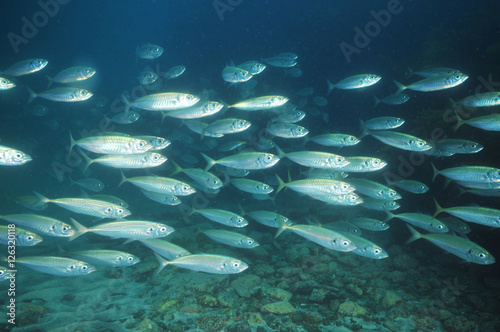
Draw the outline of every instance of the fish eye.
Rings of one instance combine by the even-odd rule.
[[[158,160],[159,158],[159,156],[158,155],[154,155],[153,158],[153,160]]]
[[[87,270],[88,267],[85,265],[83,265],[82,268],[82,270]]]
[[[419,142],[418,140],[417,145],[422,146],[424,145],[424,143],[420,141]]]
[[[379,249],[375,249],[374,252],[377,256],[380,252],[380,250]]]
[[[443,229],[443,226],[442,225],[438,225],[437,228],[439,229]]]
[[[4,275],[4,271],[2,270],[0,270],[0,276],[3,276]]]
[[[248,244],[252,244],[254,242],[252,240],[248,240]]]
[[[190,188],[186,185],[184,185],[183,188],[184,191],[186,191]]]
[[[21,153],[17,153],[16,156],[16,158],[21,158],[22,156],[22,154]]]
[[[62,229],[63,231],[67,231],[69,228],[67,226],[63,226]]]
[[[125,211],[123,209],[119,209],[116,211],[120,214],[121,214]]]
[[[344,247],[348,246],[349,244],[349,242],[347,241],[343,241],[342,244]]]
[[[166,232],[167,228],[166,230],[166,227],[161,227],[160,230],[160,232]]]
[[[483,259],[484,258],[487,256],[483,253],[479,253],[478,256]]]
[[[28,237],[27,235],[27,240],[30,241],[31,241],[35,238],[33,236],[29,235]]]
[[[240,264],[238,263],[240,262],[233,262],[233,266],[234,268],[238,268]]]
[[[266,159],[267,161],[271,161],[273,159],[272,156],[268,155],[267,154]]]
[[[139,145],[138,143],[139,147],[144,147],[145,143],[141,141],[140,143],[139,141]]]
[[[127,258],[129,262],[130,261],[133,261],[134,260],[132,256],[131,256]]]
[[[189,95],[185,98],[189,101],[192,100],[193,96]]]
[[[455,77],[456,79],[460,79],[460,75],[456,75]]]

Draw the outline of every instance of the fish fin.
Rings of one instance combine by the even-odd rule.
[[[204,170],[204,171],[208,171],[211,167],[217,163],[215,160],[206,155],[202,153],[201,154],[206,161],[207,161],[207,165]]]
[[[386,213],[386,219],[382,220],[385,222],[386,222],[394,218],[395,217],[393,213],[387,210],[385,211]]]
[[[37,98],[38,95],[32,90],[30,88],[26,87],[26,88],[28,91],[30,96],[29,97],[27,104],[29,104],[36,98]]]
[[[72,179],[69,175],[67,176],[70,182],[70,186],[72,186],[76,184],[77,183],[73,180]]]
[[[408,225],[406,225],[410,231],[412,235],[406,242],[406,244],[410,243],[420,238],[422,238],[422,234],[421,234],[412,227]]]
[[[396,84],[396,85],[398,89],[396,93],[400,93],[406,89],[407,89],[407,87],[401,83],[395,80],[392,81]]]
[[[334,85],[328,78],[327,81],[327,86],[328,88],[326,96],[328,96],[335,87],[335,83]]]
[[[246,212],[240,204],[238,202],[239,213],[241,216],[245,216]]]
[[[48,203],[50,202],[50,199],[46,197],[35,191],[33,191],[34,194],[39,200],[40,201],[33,204],[34,205],[39,203],[39,202]]]
[[[455,127],[453,128],[454,132],[456,132],[460,126],[461,127],[465,122],[465,119],[464,121],[454,109],[454,111],[457,121],[457,123]]]
[[[375,96],[373,96],[375,101],[374,107],[375,107],[382,101],[380,99]]]
[[[155,271],[153,275],[153,278],[156,278],[161,272],[169,263],[169,261],[168,261],[159,255],[155,252],[153,252],[154,255],[159,264],[158,268]]]
[[[431,161],[431,165],[433,170],[433,176],[432,181],[434,181],[436,177],[439,173],[439,172],[433,163]]]
[[[283,188],[285,188],[286,185],[280,177],[276,174],[276,177],[278,181],[279,185],[277,190],[276,191],[275,197]]]
[[[125,176],[123,172],[124,171],[120,169],[121,180],[120,181],[118,185],[119,188],[124,182],[128,181],[128,180]]]
[[[53,78],[49,77],[51,76],[46,75],[46,77],[48,81],[47,89],[51,86],[53,82]]]
[[[171,163],[174,167],[175,168],[174,172],[169,175],[170,176],[172,176],[179,173],[183,171],[183,170],[176,162],[171,159],[170,158]],[[205,170],[204,172],[206,172]]]
[[[130,108],[130,103],[126,97],[126,96],[122,94],[121,96],[121,100],[124,102],[125,106],[124,115],[125,113],[125,118],[127,118]]]
[[[459,192],[457,197],[461,197],[460,196],[469,192],[468,190],[460,186],[458,186]]]
[[[361,132],[358,138],[361,139],[369,135],[370,135],[370,131],[366,127],[365,123],[360,118],[360,128]]]
[[[125,245],[132,242],[137,240],[138,239],[134,239],[130,238],[128,239],[121,244],[124,245]]]
[[[88,228],[85,227],[72,218],[70,218],[71,223],[72,223],[75,228],[75,233],[71,236],[69,237],[69,241],[72,241],[82,235],[89,231]]]
[[[276,212],[278,224],[279,226],[278,230],[275,235],[274,238],[275,240],[287,227],[287,226],[284,222],[282,217],[277,213]]]
[[[277,152],[280,159],[285,157],[287,155],[278,147],[279,146],[275,144],[275,147]]]
[[[75,141],[73,137],[72,136],[71,131],[69,132],[70,138],[70,144],[69,153],[70,155],[75,144]]]
[[[67,254],[67,253],[62,247],[59,243],[56,243],[57,251],[58,255],[62,256]]]
[[[81,152],[81,154],[85,162],[84,169],[83,167],[82,173],[84,173],[87,169],[93,162],[95,160],[90,159],[85,153]]]
[[[434,214],[433,213],[433,218],[434,218],[439,214],[445,210],[445,209],[442,208],[439,204],[435,198],[433,198],[435,204],[436,210]]]
[[[167,111],[162,111],[161,114],[162,116],[161,125],[162,127],[165,118],[167,117],[168,113]],[[182,123],[181,124],[182,126]]]
[[[407,72],[407,77],[412,77],[410,76],[414,75],[414,71],[409,67],[407,67],[408,73]]]

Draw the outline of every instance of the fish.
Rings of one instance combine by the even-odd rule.
[[[57,219],[45,216],[33,214],[12,214],[8,215],[0,215],[0,219],[8,220],[9,222],[29,229],[41,234],[53,237],[69,237],[73,235],[75,231],[70,225],[63,222]]]
[[[161,204],[173,206],[178,205],[182,203],[180,199],[177,196],[173,195],[160,193],[148,190],[141,189],[141,192],[148,198]]]
[[[93,265],[85,262],[73,259],[60,257],[46,256],[25,256],[23,257],[16,257],[16,264],[20,264],[36,271],[57,276],[65,276],[70,277],[87,275],[97,270]]]
[[[144,59],[150,60],[155,59],[159,57],[163,54],[164,50],[161,46],[156,45],[148,43],[136,48],[136,54],[139,58]]]
[[[152,145],[152,149],[157,151],[160,150],[164,149],[170,145],[171,143],[172,142],[162,137],[146,135],[141,135],[139,136],[134,136],[131,138],[148,141],[147,142],[151,145]]]
[[[408,69],[408,73],[409,71],[408,77],[412,76],[413,75],[417,75],[426,78],[438,76],[446,74],[450,74],[454,73],[459,72],[459,70],[451,68],[443,67],[431,67],[423,69],[417,71],[413,71],[409,66]]]
[[[85,189],[95,192],[101,192],[104,188],[104,183],[103,183],[99,180],[94,178],[90,178],[80,179],[76,181],[75,181],[68,177],[71,183],[71,186],[76,184],[77,185]]]
[[[351,76],[344,79],[334,84],[329,80],[327,79],[328,90],[327,97],[334,88],[341,89],[356,89],[368,87],[373,85],[379,82],[382,77],[378,75],[372,74],[361,74],[359,75]]]
[[[500,228],[500,210],[496,209],[476,206],[463,206],[444,208],[440,206],[438,202],[434,199],[436,210],[433,216],[436,216],[443,212],[445,212],[463,220],[474,223],[496,228]]]
[[[348,178],[347,182],[351,184],[355,187],[357,192],[368,196],[373,198],[393,200],[397,200],[403,198],[400,194],[394,190],[388,187],[377,182],[362,178]]]
[[[6,146],[0,145],[0,166],[18,166],[23,165],[31,161],[32,161],[32,157],[29,155],[19,150],[14,149]]]
[[[25,208],[28,208],[37,211],[42,211],[47,209],[48,205],[44,203],[39,201],[39,200],[36,196],[32,195],[24,195],[22,196],[17,196],[12,199],[15,203]]]
[[[468,97],[464,98],[456,103],[457,104],[474,107],[489,107],[496,106],[500,105],[500,92],[489,92],[487,93],[478,93]]]
[[[415,194],[421,194],[426,193],[429,189],[429,187],[425,184],[421,182],[413,180],[407,180],[391,181],[387,178],[386,177],[387,184]]]
[[[37,234],[33,232],[23,229],[19,227],[12,228],[8,226],[0,226],[0,244],[11,246],[33,246],[43,241],[43,238]]]
[[[184,73],[186,69],[186,67],[181,65],[177,65],[179,66],[174,66],[170,67],[164,75],[163,77],[166,79],[173,79],[178,77]]]
[[[40,97],[49,100],[53,101],[66,102],[76,102],[83,101],[87,100],[93,96],[93,93],[85,89],[78,88],[72,87],[58,87],[38,93],[36,93],[27,87],[30,96],[28,102],[28,104],[32,102],[35,98]]]
[[[463,166],[455,167],[444,169],[440,171],[431,163],[433,170],[433,182],[437,175],[442,175],[452,180],[459,181],[477,182],[486,183],[491,183],[500,182],[500,169],[492,167],[484,166]]]
[[[36,116],[43,116],[47,114],[49,110],[46,106],[42,105],[35,105],[30,108],[30,113]]]
[[[350,239],[355,247],[356,248],[350,252],[360,256],[372,259],[383,259],[389,257],[388,253],[384,249],[372,242],[366,239],[356,235],[350,233],[346,234],[343,232],[339,231],[340,234],[343,234]]]
[[[328,105],[328,100],[326,98],[319,96],[315,96],[313,99],[313,103],[317,106],[322,107],[326,107],[324,106]]]
[[[330,134],[325,134],[306,138],[306,141],[311,141],[318,144],[325,146],[342,147],[349,146],[353,146],[359,143],[361,140],[354,136],[346,134],[336,133],[332,133]]]
[[[252,75],[256,75],[262,73],[262,71],[264,71],[266,67],[266,65],[257,61],[248,61],[241,64],[237,65],[237,67],[247,71]]]
[[[121,180],[118,186],[120,186],[125,182],[129,182],[138,187],[142,189],[152,191],[157,193],[173,195],[180,196],[187,196],[195,193],[196,191],[193,187],[186,183],[175,179],[165,177],[153,176],[141,176],[130,178],[126,178],[121,171]]]
[[[134,154],[142,154],[154,148],[150,143],[146,140],[125,136],[94,136],[86,137],[76,141],[75,141],[70,132],[70,153],[75,145],[76,145],[88,151],[101,154],[119,155]]]
[[[364,203],[364,201],[361,197],[356,194],[352,192],[351,193],[338,195],[327,195],[309,194],[309,196],[315,199],[323,202],[330,205],[347,206],[353,206]]]
[[[141,71],[137,77],[137,78],[140,84],[145,85],[151,84],[155,82],[158,78],[158,76],[156,73],[149,71]]]
[[[173,260],[180,257],[184,256],[191,255],[191,253],[185,249],[172,243],[167,241],[162,238],[154,238],[152,239],[139,239],[139,243],[140,242],[152,250],[156,253],[169,260]]]
[[[265,194],[265,195],[269,194],[274,191],[274,188],[273,188],[267,184],[262,182],[244,178],[234,178],[230,180],[233,185],[240,190],[243,191],[253,194]]]
[[[343,181],[324,179],[305,179],[293,181],[286,183],[277,175],[275,175],[278,181],[279,185],[276,194],[280,192],[285,187],[289,188],[297,192],[308,195],[344,195],[353,192],[356,188],[348,183]]]
[[[232,227],[244,227],[248,225],[248,221],[241,216],[235,213],[229,211],[218,209],[197,209],[193,208],[189,214],[190,217],[193,213],[198,213],[200,214],[208,219],[221,224]]]
[[[69,256],[77,259],[81,259],[94,265],[98,265],[114,267],[123,267],[135,265],[141,261],[140,258],[132,254],[121,251],[115,250],[107,250],[99,249],[97,250],[85,250],[79,251],[65,252],[65,254]]]
[[[421,238],[428,240],[435,245],[452,254],[463,259],[468,262],[484,265],[492,264],[495,263],[495,258],[485,249],[471,241],[454,235],[444,234],[421,234],[410,226],[407,225],[412,235],[408,240],[407,244]]]
[[[231,118],[220,119],[215,121],[211,123],[205,128],[205,132],[208,132],[214,134],[223,134],[221,135],[238,133],[247,130],[251,126],[251,122],[243,119]]]
[[[100,235],[115,238],[124,238],[137,240],[139,239],[160,238],[165,237],[175,231],[172,227],[158,222],[138,220],[126,220],[101,224],[90,228],[85,227],[72,218],[70,218],[71,221],[76,230],[75,234],[70,237],[68,241],[72,241],[84,234],[90,232]]]
[[[213,174],[198,168],[193,168],[185,169],[181,168],[178,164],[171,160],[172,163],[175,168],[174,172],[170,175],[174,175],[181,172],[188,176],[203,187],[211,189],[218,189],[222,187],[223,183],[218,177]]]
[[[420,213],[409,213],[393,214],[387,211],[388,220],[393,218],[397,218],[402,220],[412,225],[426,230],[433,233],[445,233],[449,232],[449,228],[443,223],[439,220],[432,216]]]
[[[187,121],[184,121],[184,123],[188,128],[196,133],[200,134],[203,138],[205,136],[219,138],[224,136],[225,135],[218,133],[220,134],[208,132],[207,133],[206,129],[208,126],[208,124],[200,121],[198,120],[191,120]]]
[[[407,95],[402,93],[395,93],[390,95],[389,95],[381,99],[374,97],[375,101],[375,108],[379,103],[383,103],[389,105],[400,105],[407,102],[410,98],[411,97]]]
[[[27,59],[29,60],[24,60],[16,63],[11,66],[2,72],[0,73],[9,76],[21,76],[34,73],[39,71],[46,67],[48,60],[42,59]]]
[[[1,77],[0,78],[0,90],[8,90],[15,87],[16,85],[15,83],[5,78]]]
[[[120,124],[130,124],[136,122],[140,117],[139,113],[130,110],[125,112],[121,112],[113,116],[109,121]]]
[[[366,217],[357,217],[349,219],[350,222],[354,224],[360,228],[372,231],[383,231],[387,230],[390,226],[384,221]]]
[[[426,92],[442,90],[451,88],[457,86],[461,84],[468,79],[468,75],[462,73],[458,71],[459,72],[448,73],[436,76],[432,76],[416,82],[409,85],[404,85],[398,81],[394,80],[394,82],[398,88],[397,94],[398,93],[408,89],[416,91]]]
[[[437,143],[436,142],[436,147],[445,151],[455,153],[460,153],[464,154],[475,153],[480,152],[485,147],[479,143],[473,141],[462,139],[446,139]]]
[[[336,170],[343,172],[357,172],[355,173],[364,172],[368,172],[377,171],[383,168],[388,164],[384,161],[378,158],[367,157],[361,156],[356,156],[354,157],[346,157],[346,160],[350,163],[345,166],[339,168]]]
[[[117,168],[140,169],[160,166],[162,164],[168,159],[160,154],[152,152],[145,152],[147,153],[137,154],[115,155],[106,155],[99,157],[95,159],[91,159],[84,154],[81,154],[85,161],[84,172],[92,163],[98,163],[110,167]]]
[[[460,234],[461,235],[465,235],[471,232],[472,231],[469,225],[461,220],[452,216],[448,216],[440,219],[444,224],[448,226],[450,230]]]
[[[227,66],[223,69],[222,73],[222,77],[224,81],[232,84],[245,82],[251,79],[253,76],[250,72],[244,69],[231,65],[233,66]]]
[[[274,56],[276,57],[272,57],[264,59],[263,60],[264,62],[274,67],[285,68],[289,68],[294,66],[297,64],[296,57],[295,59],[287,56]]]
[[[484,130],[491,131],[500,131],[500,114],[494,113],[488,115],[476,117],[465,120],[461,119],[460,116],[456,115],[457,120],[457,124],[454,128],[455,132],[459,128],[464,124],[477,128]]]
[[[414,136],[402,133],[390,131],[375,131],[368,134],[372,136],[378,140],[388,145],[401,149],[411,151],[425,151],[431,149],[432,147],[428,142],[424,140]]]
[[[401,207],[400,204],[395,201],[391,200],[381,199],[368,198],[364,198],[362,203],[361,206],[368,209],[372,210],[381,211],[390,211],[395,210]]]
[[[245,216],[247,215],[259,223],[266,226],[274,228],[279,228],[279,223],[278,219],[281,218],[282,222],[288,225],[295,224],[290,220],[284,216],[275,212],[268,211],[262,210],[258,210],[252,211],[247,212],[243,211],[240,213]]]
[[[273,122],[265,129],[268,133],[274,136],[285,138],[298,138],[306,136],[310,132],[307,128],[297,125],[289,123]]]
[[[41,202],[48,203],[52,203],[71,211],[82,214],[103,218],[123,218],[128,216],[132,213],[124,207],[109,202],[85,198],[68,198],[50,199],[36,192],[34,192]]]
[[[272,122],[295,123],[301,121],[306,115],[307,114],[303,111],[297,110],[290,110],[280,114],[276,117],[272,119]]]
[[[256,144],[257,144],[257,147],[261,150],[269,150],[275,147],[276,145],[272,140],[264,137],[259,137],[259,139]]]
[[[365,127],[370,130],[386,130],[393,129],[397,128],[401,126],[405,123],[405,120],[401,118],[397,117],[377,117],[365,121],[365,122],[361,121],[362,127],[364,126]]]
[[[96,73],[96,70],[91,67],[80,66],[76,66],[65,69],[61,71],[52,78],[48,76],[47,77],[49,81],[49,87],[53,82],[58,83],[64,83],[62,84],[72,83],[89,79]]]
[[[269,168],[274,166],[281,158],[269,153],[257,152],[244,152],[217,160],[215,160],[206,155],[202,153],[201,154],[207,162],[207,166],[205,167],[205,171],[208,171],[213,165],[220,164],[224,166],[242,170],[257,170]]]
[[[166,92],[162,93],[152,94],[140,97],[131,102],[130,102],[124,97],[123,100],[126,106],[126,110],[131,107],[149,111],[167,111],[176,110],[189,107],[194,105],[199,102],[199,98],[191,94],[174,92]]]
[[[248,143],[244,141],[230,141],[220,145],[217,149],[217,151],[222,152],[229,152],[239,148],[240,147]]]
[[[278,153],[280,159],[285,157],[300,165],[313,168],[328,169],[334,169],[341,168],[348,165],[349,161],[345,157],[331,153],[315,151],[299,151],[295,152],[285,153],[276,146]]]
[[[352,251],[356,248],[353,242],[347,237],[338,232],[320,226],[314,225],[297,224],[291,225],[286,225],[279,217],[279,228],[275,236],[275,239],[285,230],[289,229],[298,235],[329,249],[344,252]]]
[[[265,96],[257,97],[241,101],[235,104],[227,106],[230,108],[235,108],[241,110],[249,111],[266,110],[272,109],[283,105],[288,102],[289,99],[286,97],[278,95],[271,95],[269,96]]]
[[[199,232],[216,241],[220,243],[239,248],[254,248],[260,245],[259,243],[253,239],[249,237],[239,233],[230,231],[222,230],[210,229],[212,230],[200,230]]]
[[[96,195],[92,195],[88,196],[88,198],[93,199],[105,201],[115,204],[122,207],[127,208],[129,207],[129,204],[123,200],[117,197],[112,195],[102,194],[94,194]]]
[[[195,119],[209,116],[217,113],[222,110],[225,105],[222,103],[215,101],[207,101],[202,103],[198,103],[192,106],[182,109],[164,112],[163,117],[170,117],[184,119]]]
[[[170,261],[165,260],[155,253],[155,255],[159,263],[159,267],[153,276],[157,277],[164,267],[168,265],[172,265],[194,271],[203,272],[211,274],[220,274],[224,275],[241,273],[248,268],[248,264],[240,260],[228,256],[209,254],[195,254],[183,256]]]

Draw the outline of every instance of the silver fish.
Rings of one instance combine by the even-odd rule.
[[[143,96],[138,98],[134,101],[130,102],[124,99],[127,109],[129,107],[133,107],[145,110],[152,111],[163,111],[176,110],[189,107],[195,105],[200,99],[194,95],[190,94],[174,92],[167,92],[163,93],[160,93]]]
[[[169,260],[173,260],[180,257],[184,256],[191,255],[191,253],[185,249],[172,243],[160,238],[156,238],[152,239],[140,239],[139,241],[146,246],[151,249],[158,254],[164,257]]]
[[[147,153],[137,154],[115,155],[105,155],[101,157],[94,159],[89,159],[86,155],[82,154],[84,158],[85,162],[84,171],[93,163],[98,163],[110,167],[124,169],[140,169],[160,166],[162,164],[168,159],[160,154],[152,152],[145,152]]]
[[[155,255],[160,265],[158,269],[155,273],[156,277],[166,265],[172,265],[191,270],[213,274],[234,274],[242,272],[248,268],[248,264],[244,262],[234,258],[226,256],[209,254],[196,254],[183,256],[171,261],[166,261],[155,253]]]
[[[1,77],[0,78],[0,90],[7,90],[12,88],[16,86],[17,85],[13,82],[5,78]]]
[[[40,93],[36,93],[31,90],[27,88],[29,92],[30,96],[28,102],[31,103],[35,98],[40,97],[49,100],[53,101],[66,102],[75,102],[84,101],[92,97],[93,93],[85,89],[70,87],[60,87],[58,88],[54,88]]]
[[[1,73],[10,76],[20,76],[30,74],[42,70],[48,63],[48,61],[44,59],[29,59],[18,62],[11,66]]]
[[[426,92],[432,91],[436,91],[451,88],[459,85],[469,78],[468,76],[458,71],[458,72],[429,77],[424,79],[408,85],[404,85],[399,82],[394,80],[394,82],[398,88],[398,93],[407,89]]]
[[[138,187],[142,189],[164,194],[183,196],[187,196],[196,193],[195,189],[188,184],[184,182],[175,179],[163,177],[155,176],[142,176],[130,178],[126,178],[122,171],[121,175],[122,177],[119,186],[120,186],[125,182],[129,182]]]
[[[85,80],[92,77],[96,72],[96,70],[90,67],[78,66],[75,67],[71,67],[61,71],[52,78],[48,77],[49,81],[49,87],[53,82],[60,83],[72,83],[80,81]]]
[[[178,205],[182,203],[180,199],[176,196],[167,194],[164,194],[148,190],[141,189],[141,192],[148,198],[161,204],[173,206]]]
[[[88,263],[68,258],[47,256],[25,256],[25,257],[16,257],[16,263],[27,267],[36,271],[58,276],[80,276],[89,274],[96,271],[96,268],[92,265]]]
[[[32,160],[32,157],[27,154],[23,152],[6,146],[0,145],[0,166],[17,166],[22,165]]]
[[[76,184],[77,185],[85,189],[95,192],[100,192],[105,188],[104,183],[103,183],[99,180],[94,178],[90,178],[80,179],[75,181],[68,177],[71,183],[71,186]]]
[[[96,265],[100,265],[114,267],[123,267],[135,265],[141,261],[139,257],[125,252],[114,250],[104,250],[100,249],[98,250],[89,250],[79,251],[65,252],[65,254],[72,257],[77,259],[81,259],[92,264]]]
[[[20,226],[25,227],[39,233],[50,236],[55,237],[69,237],[73,235],[75,231],[71,226],[59,220],[49,217],[33,214],[12,214],[0,216],[0,218]]]
[[[173,79],[178,77],[184,73],[186,69],[186,67],[184,66],[180,66],[180,65],[178,66],[174,66],[169,68],[165,74],[164,77],[166,79]]]
[[[0,244],[11,246],[33,246],[43,241],[43,238],[35,233],[31,232],[32,231],[25,230],[19,227],[15,227],[15,230],[7,226],[0,226]],[[12,230],[14,234],[11,235]]]
[[[136,48],[136,55],[140,58],[149,60],[157,58],[163,54],[164,50],[161,46],[156,45],[148,43]]]
[[[381,78],[381,76],[373,74],[361,74],[359,75],[351,76],[340,81],[334,84],[327,79],[328,90],[327,95],[329,95],[331,91],[335,88],[340,89],[356,89],[368,87],[373,85],[379,82]]]
[[[269,168],[275,165],[280,159],[280,158],[272,154],[259,152],[248,152],[244,153],[241,153],[223,158],[219,160],[214,160],[206,155],[202,153],[202,155],[207,162],[207,165],[204,171],[208,171],[213,165],[218,164],[228,167],[245,170],[257,170],[262,169]]]
[[[268,133],[274,136],[285,138],[298,138],[306,136],[310,132],[307,128],[297,125],[289,123],[276,122],[269,125],[266,129]]]
[[[244,227],[248,225],[248,221],[241,216],[235,213],[229,211],[218,209],[193,209],[190,214],[198,213],[210,220],[220,223],[227,226],[234,227]]]
[[[233,247],[242,248],[253,248],[259,246],[259,243],[253,239],[242,234],[235,232],[223,230],[217,230],[214,229],[210,230],[201,230],[198,232],[204,234],[210,238],[216,241]]]

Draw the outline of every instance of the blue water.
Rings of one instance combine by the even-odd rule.
[[[202,193],[182,199],[183,205],[173,208],[149,201],[131,183],[118,187],[120,171],[94,164],[82,175],[83,162],[78,155],[68,155],[69,131],[76,138],[102,131],[103,120],[124,109],[120,96],[128,93],[133,100],[147,92],[135,78],[144,68],[163,72],[173,65],[186,65],[187,71],[176,80],[165,81],[162,90],[198,94],[212,90],[214,99],[230,104],[243,100],[237,88],[222,81],[221,72],[227,64],[267,58],[283,52],[296,52],[302,77],[292,78],[283,69],[269,66],[257,78],[256,96],[275,94],[287,96],[296,105],[302,98],[294,93],[309,86],[316,90],[312,96],[326,96],[327,78],[334,82],[351,75],[373,73],[382,76],[380,84],[358,91],[336,89],[327,97],[329,104],[323,108],[314,105],[311,97],[303,110],[309,115],[299,124],[309,129],[311,136],[333,131],[359,135],[359,121],[378,116],[400,116],[407,121],[401,131],[426,139],[438,128],[450,137],[478,141],[486,147],[478,155],[457,155],[446,158],[425,157],[405,168],[415,155],[385,145],[368,136],[358,145],[335,150],[296,139],[277,138],[273,141],[286,151],[309,149],[350,156],[368,156],[381,158],[389,164],[383,171],[365,174],[368,179],[384,183],[383,174],[407,174],[408,178],[426,183],[432,191],[422,196],[402,192],[401,212],[434,213],[433,196],[445,207],[474,204],[498,209],[498,198],[467,194],[460,197],[456,184],[446,186],[442,176],[432,183],[431,160],[439,169],[467,165],[500,167],[498,134],[464,126],[454,133],[451,124],[442,120],[442,112],[450,107],[450,99],[459,100],[476,92],[499,89],[500,30],[497,1],[368,1],[279,1],[219,0],[211,1],[125,1],[10,3],[0,11],[0,70],[24,59],[43,58],[50,62],[41,72],[13,79],[17,87],[0,92],[0,144],[20,149],[34,158],[24,166],[0,168],[0,215],[32,212],[12,202],[15,196],[32,194],[34,190],[50,198],[80,196],[80,189],[69,186],[68,174],[71,178],[97,177],[107,185],[103,193],[117,196],[128,202],[135,219],[165,221],[177,230],[167,239],[195,253],[206,252],[234,256],[250,264],[250,268],[239,275],[215,276],[167,266],[156,281],[152,277],[156,262],[150,250],[137,243],[122,245],[122,241],[88,234],[73,242],[48,238],[35,248],[17,248],[19,255],[58,255],[56,243],[68,250],[105,248],[131,252],[142,258],[141,264],[125,269],[104,268],[89,276],[66,278],[42,274],[20,266],[17,281],[17,326],[1,319],[2,330],[33,331],[145,330],[149,319],[158,330],[226,330],[341,331],[377,328],[381,331],[441,330],[446,331],[498,331],[499,263],[486,266],[465,263],[423,240],[406,245],[409,233],[400,220],[390,220],[391,229],[382,233],[362,233],[388,251],[389,258],[379,261],[330,251],[288,232],[273,242],[274,230],[251,221],[244,233],[262,243],[258,251],[231,248],[194,235],[198,227],[224,228],[198,215],[186,216],[191,207],[225,209],[239,214],[239,209],[278,211],[299,224],[314,216],[324,223],[359,215],[385,219],[385,213],[357,207],[330,207],[289,190],[279,193],[275,202],[259,201],[227,184],[218,195]],[[198,137],[175,119],[167,119],[163,126],[159,115],[140,110],[141,119],[132,125],[115,125],[111,130],[129,134],[156,135],[171,139],[173,144],[161,152],[184,167],[206,167],[200,151],[216,158],[226,157],[212,146],[233,140],[246,140],[249,148],[264,131],[270,116],[262,112],[229,111],[206,119],[206,123],[225,116],[242,117],[252,122],[251,130],[217,140]],[[416,79],[407,77],[409,67],[416,69],[428,66],[453,67],[469,75],[467,82],[452,89],[428,93],[408,91],[410,102],[399,106],[378,105],[375,109],[373,96],[383,97],[397,90],[392,80],[408,83]],[[47,78],[63,69],[78,65],[92,66],[97,72],[93,78],[75,85],[91,90],[95,96],[83,103],[60,103],[38,99],[29,106],[27,87],[39,93],[47,88]],[[304,169],[284,158],[272,169],[251,173],[250,177],[277,187],[276,174],[285,180],[288,172],[295,181]],[[472,223],[469,237],[499,259],[498,231]],[[267,294],[273,286],[292,292],[290,302],[297,311],[284,315],[269,313],[261,306],[278,301]],[[69,222],[70,216],[90,227],[94,218],[75,214],[51,205],[41,213]],[[134,50],[147,42],[164,47],[164,55],[150,62],[136,57]],[[366,308],[370,314],[350,320],[336,309],[348,299]],[[379,307],[375,289],[392,290],[402,298],[396,306]],[[234,292],[249,274],[261,277],[249,298]],[[35,117],[28,111],[33,104],[47,105],[49,112],[43,117]],[[9,301],[7,281],[0,283],[0,302],[3,309]],[[329,295],[322,301],[312,299],[311,289],[328,290]],[[167,163],[151,172],[168,177],[173,168]],[[363,296],[347,290],[350,284],[360,285]],[[216,297],[217,304],[210,307],[201,295]],[[387,24],[377,24],[374,16],[385,15]],[[146,175],[144,171],[125,171],[127,176]],[[499,107],[476,111],[481,115],[497,111]],[[250,313],[262,314],[262,321],[251,320]],[[325,272],[314,267],[334,262]],[[309,288],[299,288],[304,280],[315,284]],[[286,269],[300,269],[302,274],[287,274]],[[448,309],[451,316],[428,308]],[[178,174],[176,178],[190,183],[189,178]],[[356,52],[346,55],[346,45]],[[367,37],[355,37],[360,29]],[[442,298],[451,291],[454,299]],[[347,256],[355,264],[344,264]],[[314,320],[312,312],[323,318]]]

